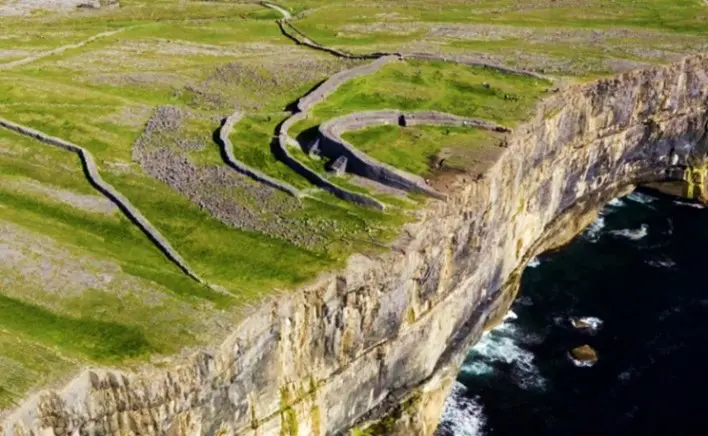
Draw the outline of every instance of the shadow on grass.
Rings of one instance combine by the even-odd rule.
[[[4,296],[0,294],[0,327],[15,332],[51,347],[57,347],[70,352],[82,355],[96,361],[104,362],[121,360],[125,358],[135,358],[155,350],[148,341],[144,334],[139,328],[85,318],[74,318],[53,313],[43,308]]]

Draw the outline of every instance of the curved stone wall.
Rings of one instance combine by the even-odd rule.
[[[239,110],[225,119],[219,131],[219,139],[221,143],[223,153],[227,164],[237,171],[261,183],[280,190],[293,196],[299,198],[300,192],[293,186],[287,183],[274,179],[259,171],[247,165],[236,158],[233,149],[233,145],[229,137],[235,124],[244,116]]]
[[[288,143],[294,141],[288,134],[288,131],[291,126],[305,118],[306,112],[299,112],[283,122],[278,128],[277,140],[275,144],[276,148],[276,157],[287,165],[314,185],[332,194],[339,198],[352,203],[381,210],[385,209],[385,205],[381,202],[370,196],[345,189],[340,187],[326,179],[290,154],[288,147]]]
[[[461,64],[472,67],[485,68],[500,72],[506,74],[518,75],[535,78],[541,80],[553,81],[553,78],[529,71],[508,67],[501,65],[492,64],[476,61],[465,60],[459,57],[436,54],[424,53],[407,53],[401,55],[403,59],[413,59],[429,61],[441,61]]]
[[[309,93],[298,100],[297,107],[300,112],[308,112],[311,108],[325,99],[337,90],[342,85],[356,78],[372,74],[378,71],[386,65],[390,63],[402,59],[398,56],[394,55],[387,55],[376,59],[373,62],[346,70],[333,75]]]
[[[119,207],[124,214],[147,235],[150,240],[174,263],[191,278],[203,284],[208,284],[202,279],[190,268],[186,262],[167,240],[128,199],[101,178],[98,168],[91,153],[82,147],[61,139],[53,137],[31,128],[0,118],[0,126],[13,131],[22,135],[28,136],[41,142],[67,150],[78,154],[82,162],[86,176],[92,185]]]
[[[508,133],[510,129],[489,121],[475,118],[470,118],[434,111],[425,111],[406,113],[395,110],[357,112],[327,121],[319,127],[320,139],[319,146],[322,154],[333,159],[343,156],[347,158],[347,171],[360,175],[386,185],[412,192],[421,193],[444,200],[446,196],[429,186],[422,177],[403,171],[372,158],[341,138],[345,132],[359,130],[369,127],[381,125],[437,125],[479,128]]]
[[[134,373],[100,370],[89,370],[64,390],[40,393],[3,419],[5,435],[19,429],[65,432],[195,435],[200,434],[270,435],[275,434],[332,435],[372,423],[398,409],[397,417],[385,421],[387,434],[430,435],[437,424],[441,407],[468,348],[480,335],[483,327],[501,316],[514,298],[514,284],[525,262],[538,251],[573,235],[589,222],[603,204],[632,184],[645,181],[680,179],[691,162],[705,158],[708,145],[708,57],[701,54],[666,67],[656,67],[568,89],[556,97],[562,105],[550,115],[542,107],[535,118],[514,130],[499,161],[479,181],[462,177],[452,184],[448,202],[430,202],[387,254],[352,255],[345,269],[323,276],[309,286],[263,303],[237,327],[232,336],[220,347],[203,351],[168,368],[150,368]]]

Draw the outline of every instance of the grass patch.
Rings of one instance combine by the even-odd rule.
[[[0,408],[4,409],[17,405],[25,392],[40,386],[55,378],[60,377],[75,369],[76,363],[68,360],[59,354],[53,346],[44,346],[4,329],[0,329]]]
[[[100,362],[110,362],[127,358],[135,358],[154,350],[147,340],[143,332],[135,328],[112,323],[83,318],[71,318],[55,314],[42,308],[0,295],[0,327],[23,335],[48,346],[55,346]]]
[[[343,136],[360,150],[381,161],[400,169],[422,176],[430,176],[434,171],[433,166],[440,165],[449,169],[464,170],[474,163],[464,158],[475,155],[475,151],[485,150],[489,147],[494,147],[499,140],[497,136],[487,131],[478,129],[429,126],[417,126],[402,128],[395,126],[380,126],[347,133]]]
[[[340,87],[330,98],[316,106],[313,112],[316,117],[322,120],[361,110],[398,109],[406,111],[434,110],[472,117],[477,117],[512,125],[524,119],[530,115],[536,102],[543,96],[550,85],[548,81],[522,76],[510,75],[483,68],[443,62],[408,61],[389,64],[374,75],[353,80]]]

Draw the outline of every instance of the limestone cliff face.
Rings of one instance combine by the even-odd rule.
[[[708,147],[708,56],[696,56],[670,66],[634,72],[565,91],[546,102],[535,119],[516,129],[498,163],[480,180],[461,177],[448,187],[451,197],[445,202],[432,202],[415,224],[408,225],[393,251],[377,257],[353,256],[344,271],[324,276],[311,286],[263,305],[240,325],[229,340],[218,349],[206,351],[188,359],[180,366],[131,374],[102,370],[88,371],[62,392],[43,392],[4,418],[4,434],[112,434],[159,434],[332,435],[359,426],[384,434],[430,435],[437,424],[440,410],[468,346],[478,338],[484,326],[497,320],[514,297],[519,270],[534,253],[566,241],[586,225],[602,204],[637,182],[680,179],[689,165],[695,166]]]

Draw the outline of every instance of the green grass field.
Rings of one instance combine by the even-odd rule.
[[[428,177],[433,175],[433,169],[438,165],[443,166],[447,169],[479,172],[497,154],[498,144],[501,140],[498,136],[484,130],[460,128],[428,126],[419,126],[404,128],[396,126],[381,126],[344,134],[344,138],[354,145],[360,150],[383,162],[414,174]],[[380,145],[386,143],[386,148]]]
[[[30,391],[59,383],[85,365],[135,366],[178,354],[182,349],[221,342],[243,315],[243,308],[276,291],[293,290],[324,271],[342,267],[351,254],[379,252],[387,248],[427,199],[381,192],[350,176],[336,177],[325,172],[325,163],[297,150],[290,151],[311,168],[342,187],[374,196],[388,205],[385,212],[354,206],[321,191],[273,157],[270,142],[292,103],[330,75],[363,62],[339,59],[295,44],[281,34],[275,22],[281,15],[252,1],[121,0],[121,8],[102,10],[30,10],[24,15],[9,15],[16,1],[0,0],[0,116],[79,144],[94,154],[103,178],[127,197],[182,255],[197,273],[227,292],[221,293],[195,283],[164,257],[145,235],[88,183],[76,155],[0,129],[0,323],[0,409],[12,408]],[[307,142],[323,121],[357,111],[381,109],[434,110],[487,119],[513,128],[529,117],[550,88],[675,59],[705,49],[708,38],[708,8],[702,0],[557,0],[549,3],[536,0],[354,1],[282,0],[295,16],[294,25],[318,42],[358,53],[377,51],[432,52],[542,72],[557,79],[555,83],[451,63],[412,61],[390,64],[372,76],[359,78],[341,87],[289,133]],[[345,134],[346,139],[371,156],[406,171],[433,178],[441,171],[482,173],[501,153],[499,135],[474,129],[383,126]],[[242,161],[307,193],[301,203],[234,173],[225,166],[214,136],[223,118],[238,110],[247,114],[231,133],[235,154]],[[150,166],[136,157],[137,144],[144,139],[156,156],[170,155],[182,167]],[[166,106],[186,115],[180,120],[166,119],[151,133],[150,124]],[[49,54],[51,50],[79,43],[106,31],[119,31],[84,45]]]

